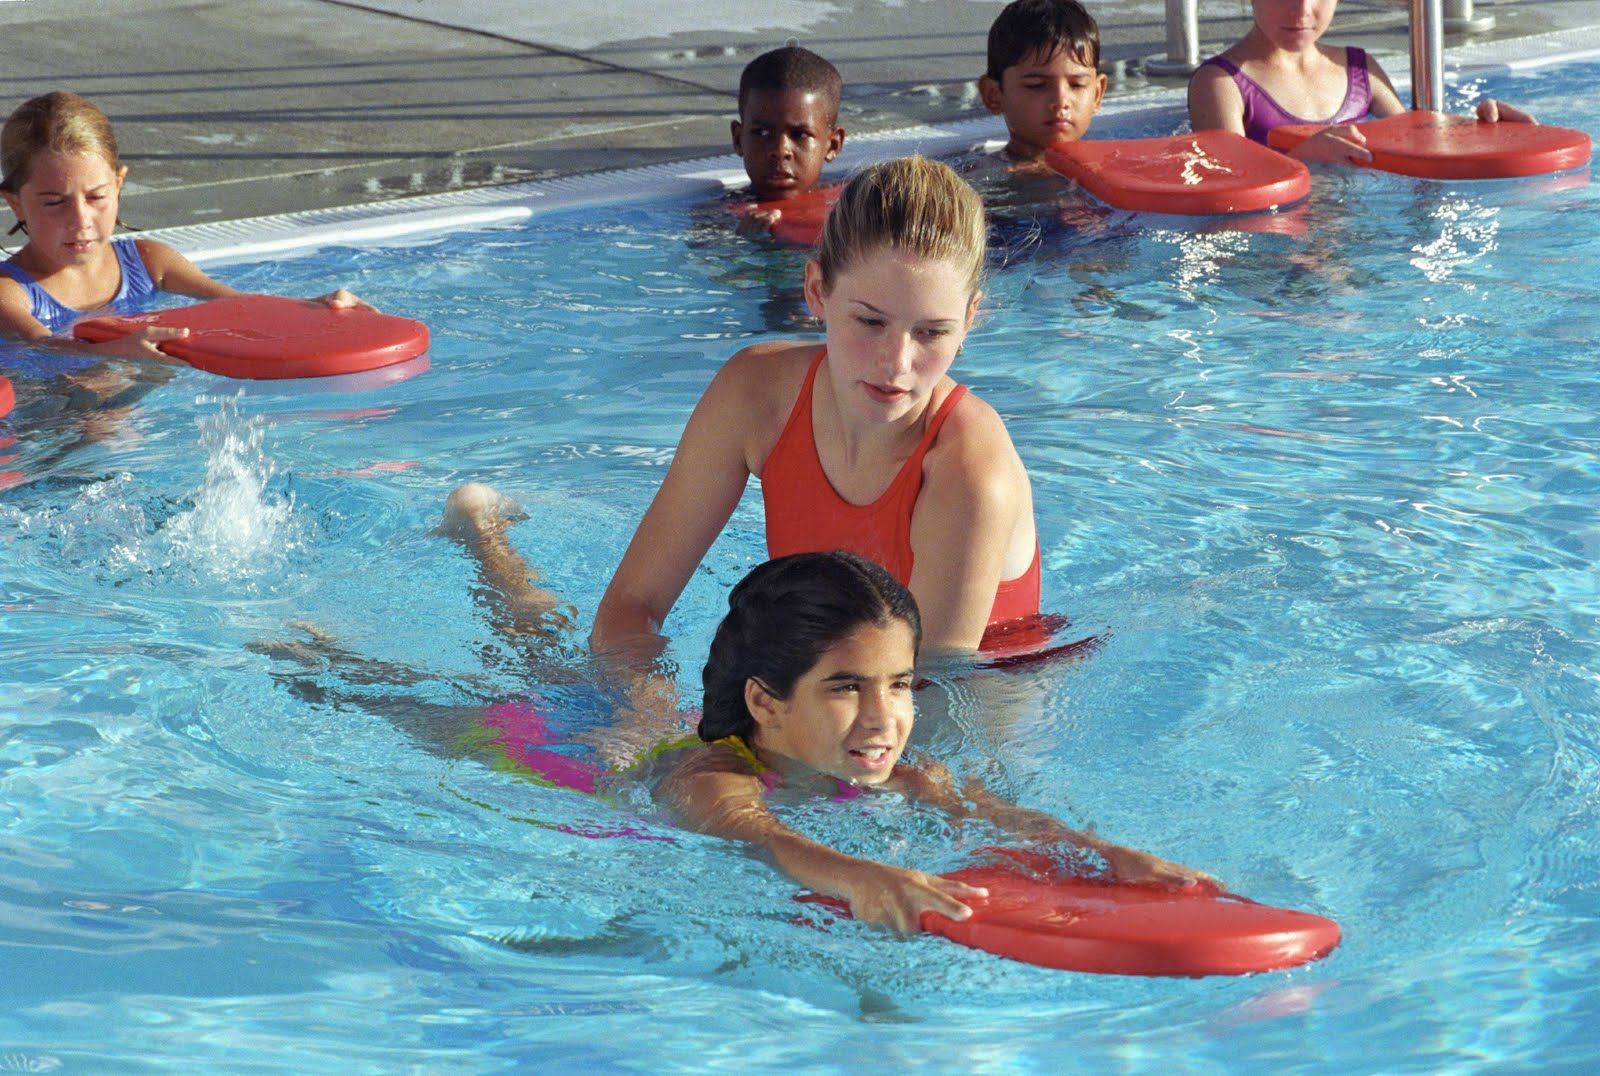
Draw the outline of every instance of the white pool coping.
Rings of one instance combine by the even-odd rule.
[[[369,204],[176,227],[141,233],[176,247],[197,262],[211,265],[306,254],[330,245],[378,245],[409,242],[450,232],[518,223],[542,213],[601,203],[715,193],[743,185],[746,178],[737,159],[730,154],[650,166],[435,194]],[[1453,81],[1600,58],[1600,25],[1451,49],[1447,54],[1447,78]],[[925,125],[853,137],[828,173],[840,175],[867,163],[915,152],[934,157],[952,155],[1004,136],[997,117],[986,116],[942,125]],[[1099,125],[1148,124],[1170,114],[1176,129],[1183,115],[1184,90],[1177,87],[1115,97],[1100,110]],[[1404,77],[1395,77],[1404,98],[1410,86]]]

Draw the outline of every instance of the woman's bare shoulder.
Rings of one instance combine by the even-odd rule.
[[[816,355],[820,345],[813,342],[790,340],[757,342],[740,349],[725,363],[724,370],[753,380],[770,382],[786,375],[802,376],[811,359]]]
[[[740,423],[752,434],[749,444],[756,470],[780,432],[798,395],[810,363],[817,353],[819,344],[802,341],[781,341],[752,344],[733,355],[715,378],[724,404],[736,403],[741,411],[753,424]]]
[[[991,405],[969,390],[950,411],[941,429],[936,446],[951,450],[948,455],[965,457],[975,452],[980,459],[991,459],[996,452],[1014,456],[1015,452],[1009,432],[1003,419]]]

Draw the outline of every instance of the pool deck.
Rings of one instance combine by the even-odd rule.
[[[546,0],[92,0],[0,0],[0,105],[7,111],[28,96],[63,87],[84,93],[112,116],[129,174],[123,218],[145,229],[198,224],[349,205],[726,154],[739,71],[755,54],[794,39],[837,62],[847,83],[842,122],[853,135],[983,117],[973,81],[982,70],[986,30],[1001,0],[864,0],[856,5],[813,0],[606,0],[589,14]],[[1140,61],[1165,53],[1162,0],[1108,0],[1094,4],[1113,98],[1179,88],[1183,79],[1146,79]],[[1600,26],[1600,0],[1502,0],[1476,6],[1496,24],[1486,35],[1447,37],[1449,46]],[[1398,79],[1408,70],[1407,4],[1401,0],[1344,0],[1331,37],[1374,50]],[[1202,52],[1210,53],[1244,32],[1249,4],[1223,4],[1235,17],[1202,19]]]

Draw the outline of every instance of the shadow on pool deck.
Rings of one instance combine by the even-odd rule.
[[[627,4],[638,16],[616,15],[629,29],[610,32],[573,17],[570,4],[465,0],[449,6],[417,0],[95,0],[86,18],[83,0],[0,0],[0,109],[50,89],[70,89],[92,98],[112,117],[129,174],[123,218],[146,229],[351,204],[726,153],[738,74],[750,57],[794,38],[838,63],[847,83],[842,122],[855,134],[984,115],[972,82],[982,70],[986,29],[1001,4],[957,0],[863,0],[802,24],[786,13],[835,5],[755,5],[676,0]],[[1095,4],[1113,96],[1182,85],[1182,79],[1148,80],[1138,73],[1141,59],[1165,53],[1162,0],[1108,0]],[[1407,71],[1407,5],[1401,0],[1344,0],[1331,38],[1377,50],[1397,76]],[[1503,0],[1477,7],[1497,20],[1487,39],[1600,23],[1600,0]],[[1248,3],[1224,6],[1237,17],[1202,21],[1203,52],[1228,43],[1247,28]],[[728,10],[758,10],[771,25],[756,32],[698,29]],[[12,222],[0,208],[0,232]]]

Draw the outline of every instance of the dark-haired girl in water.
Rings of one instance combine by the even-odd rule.
[[[522,700],[466,708],[365,693],[365,685],[411,683],[437,678],[348,653],[317,631],[309,643],[263,643],[253,649],[317,668],[312,679],[289,678],[300,694],[320,701],[379,710],[418,738],[445,746],[464,733],[493,729],[499,760],[579,792],[615,787],[618,781],[655,781],[654,796],[686,827],[756,846],[799,884],[846,901],[856,918],[907,932],[918,930],[925,910],[964,920],[972,914],[964,901],[985,891],[949,879],[848,854],[797,833],[768,808],[767,795],[781,784],[789,797],[813,792],[836,797],[883,790],[928,802],[957,824],[969,819],[991,824],[1024,844],[1049,846],[1070,872],[1098,871],[1113,880],[1188,886],[1211,881],[1199,872],[1070,828],[1052,816],[1003,801],[972,780],[960,785],[939,762],[902,758],[914,723],[913,687],[922,632],[920,614],[909,591],[879,565],[848,552],[800,553],[763,563],[733,588],[703,669],[704,701],[696,736],[655,745],[636,766],[605,771],[576,755],[551,756],[549,728],[562,724],[562,715]],[[574,670],[555,655],[571,625],[568,606],[524,577],[520,585],[495,593],[494,626],[522,649],[531,678],[538,683],[570,681]],[[683,727],[673,696],[650,694],[623,701],[615,715],[624,722],[638,710],[650,728]],[[531,714],[537,726],[531,740],[519,723]]]
[[[846,854],[788,829],[766,806],[765,793],[780,784],[827,793],[881,788],[926,801],[959,819],[983,819],[1031,842],[1066,844],[1104,858],[1108,873],[1117,880],[1192,885],[1210,880],[1201,873],[1069,828],[1053,817],[1000,800],[973,781],[958,789],[948,769],[937,762],[907,763],[902,757],[914,720],[912,690],[921,631],[919,611],[909,591],[879,565],[846,552],[796,554],[767,562],[755,569],[730,592],[728,613],[717,629],[703,673],[703,713],[698,726],[699,746],[686,749],[657,787],[657,795],[684,823],[708,833],[757,845],[785,872],[813,891],[847,900],[855,917],[906,932],[918,930],[922,911],[931,911],[962,920],[972,914],[964,901],[986,891],[949,879]]]

